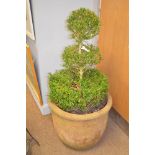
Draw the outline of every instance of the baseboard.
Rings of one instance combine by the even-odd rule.
[[[51,113],[51,111],[48,105],[49,104],[44,104],[40,109],[40,110],[42,114],[43,115],[47,115]]]
[[[48,105],[49,104],[45,104],[41,105],[40,104],[32,88],[30,83],[26,81],[26,83],[34,99],[36,104],[40,111],[42,115],[47,115],[51,113],[51,111]]]

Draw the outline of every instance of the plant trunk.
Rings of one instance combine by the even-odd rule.
[[[80,81],[82,79],[83,75],[83,68],[81,68],[79,69]],[[81,54],[81,46],[82,44],[80,42],[79,47],[79,54]]]
[[[83,75],[83,69],[81,67],[79,72],[80,74],[80,79],[82,79]]]

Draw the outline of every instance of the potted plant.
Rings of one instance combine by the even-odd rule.
[[[57,71],[53,74],[49,74],[49,105],[52,111],[53,124],[56,131],[59,137],[63,143],[73,148],[78,149],[83,149],[88,148],[96,144],[100,139],[107,125],[108,113],[112,105],[112,101],[111,97],[108,93],[108,82],[107,77],[95,68],[95,65],[99,63],[101,59],[101,54],[99,48],[87,42],[87,40],[91,39],[98,34],[100,25],[99,19],[94,12],[88,9],[84,8],[80,8],[80,9],[73,11],[67,20],[67,26],[71,33],[71,38],[75,39],[75,44],[72,45],[65,48],[62,57],[64,61],[64,70]]]

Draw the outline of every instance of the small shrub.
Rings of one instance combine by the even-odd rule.
[[[71,33],[71,37],[75,39],[76,43],[73,45],[66,47],[63,52],[62,57],[64,61],[64,69],[56,72],[53,74],[49,74],[49,97],[50,101],[55,103],[59,107],[63,110],[68,111],[79,111],[88,112],[88,106],[92,106],[96,107],[107,97],[108,89],[108,82],[107,77],[95,68],[95,65],[99,63],[102,59],[101,54],[98,47],[91,44],[86,44],[84,40],[90,39],[97,35],[99,31],[100,24],[99,19],[95,14],[95,13],[89,10],[84,8],[80,8],[80,9],[73,11],[67,20],[67,26]]]

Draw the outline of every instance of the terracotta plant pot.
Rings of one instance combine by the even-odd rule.
[[[62,110],[54,104],[53,103],[49,103],[49,105],[52,111],[53,124],[56,131],[59,137],[63,143],[75,149],[85,149],[94,146],[101,138],[104,132],[107,125],[108,115],[110,109],[112,105],[112,99],[110,95],[108,97],[108,101],[105,107],[102,109],[96,112],[89,114],[73,114],[66,112]]]

